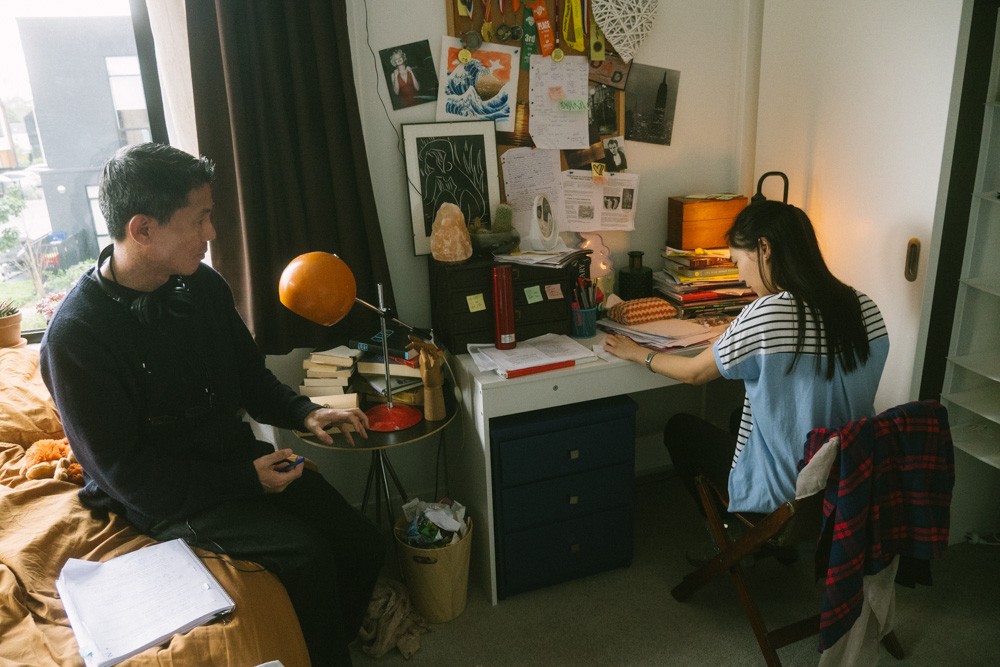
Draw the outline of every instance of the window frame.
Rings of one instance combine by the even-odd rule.
[[[128,0],[137,55],[149,122],[151,141],[165,144],[169,143],[167,128],[155,52],[155,47],[146,0]],[[33,329],[31,330],[22,330],[21,335],[30,344],[39,344],[46,329]]]

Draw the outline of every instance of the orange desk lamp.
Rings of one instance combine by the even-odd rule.
[[[366,411],[371,431],[386,432],[406,429],[420,422],[423,417],[422,412],[408,405],[394,405],[392,396],[388,349],[387,320],[391,320],[417,336],[426,339],[432,338],[430,332],[413,327],[393,317],[384,302],[382,283],[378,284],[378,307],[358,298],[356,280],[348,265],[336,255],[324,252],[309,252],[294,258],[285,268],[279,281],[279,296],[281,303],[294,313],[323,326],[333,326],[346,316],[356,302],[380,316],[387,403],[375,406]]]

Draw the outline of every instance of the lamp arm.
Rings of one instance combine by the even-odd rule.
[[[354,302],[370,310],[381,317],[385,317],[394,323],[408,330],[413,335],[425,340],[433,340],[433,334],[431,330],[415,327],[396,318],[389,314],[388,307],[385,312],[377,307],[369,303],[358,297],[356,297]]]

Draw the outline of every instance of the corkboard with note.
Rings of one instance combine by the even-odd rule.
[[[552,56],[558,48],[566,56],[584,56],[591,60],[592,80],[601,81],[610,68],[597,59],[606,54],[615,59],[613,48],[603,40],[598,27],[589,14],[589,3],[582,0],[534,0],[530,2],[511,0],[445,0],[448,35],[462,41],[463,46],[471,52],[495,44],[520,48],[523,60],[519,74],[512,132],[498,131],[497,136],[498,151],[502,154],[510,146],[533,146],[528,129],[530,76],[524,51]],[[624,132],[624,92],[612,83],[614,90],[598,90],[598,96],[606,99],[600,122],[596,123],[595,133],[603,137],[619,135]],[[463,9],[471,7],[471,16]],[[595,100],[592,90],[591,103]],[[582,15],[585,8],[588,16]]]

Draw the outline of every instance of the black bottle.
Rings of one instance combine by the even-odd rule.
[[[629,266],[620,270],[618,277],[618,296],[624,300],[628,300],[653,296],[652,269],[642,265],[643,251],[628,251]]]

